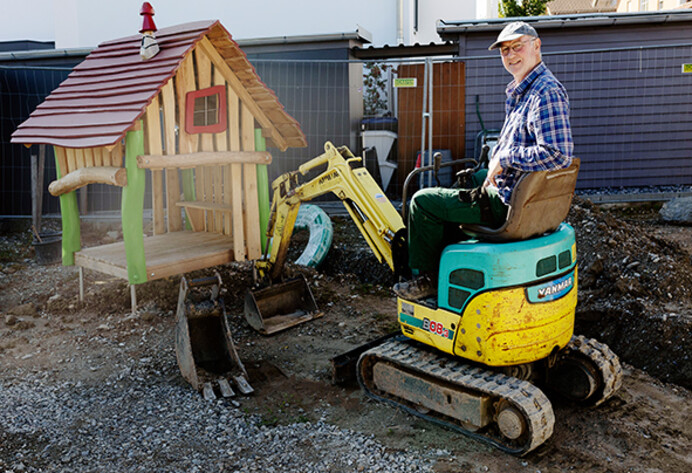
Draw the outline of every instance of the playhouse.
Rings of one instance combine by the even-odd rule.
[[[48,190],[60,198],[63,234],[63,264],[87,268],[126,279],[132,286],[134,308],[134,285],[234,261],[257,259],[261,256],[269,204],[266,166],[272,161],[266,143],[281,150],[307,145],[299,124],[285,112],[274,93],[262,82],[240,48],[219,21],[200,21],[157,30],[145,3],[142,34],[104,42],[89,54],[12,135],[12,143],[53,145],[58,176]],[[122,187],[122,221],[123,241],[97,247],[81,249],[76,189],[91,183],[105,183]],[[143,217],[146,174],[151,172],[153,235],[145,235]]]

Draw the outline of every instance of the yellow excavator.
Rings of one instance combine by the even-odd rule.
[[[564,220],[571,204],[580,160],[576,159],[569,169],[527,174],[514,190],[506,222],[499,228],[468,226],[462,230],[472,237],[447,246],[441,255],[437,294],[422,300],[397,299],[397,316],[402,332],[356,351],[358,382],[368,396],[404,409],[416,415],[484,441],[512,454],[523,455],[544,443],[552,434],[554,423],[553,407],[543,390],[587,406],[597,406],[612,396],[622,384],[622,371],[618,358],[607,346],[595,340],[573,335],[577,290],[577,266],[575,232]],[[362,160],[345,147],[338,148],[327,142],[324,153],[274,181],[271,213],[267,234],[272,239],[263,258],[255,262],[256,277],[270,286],[248,294],[245,310],[248,323],[266,335],[321,315],[305,280],[281,281],[284,263],[300,204],[330,192],[341,200],[378,260],[387,264],[398,276],[407,272],[406,228],[402,217],[364,166],[354,166]],[[434,165],[419,168],[407,177],[404,187],[404,210],[407,186],[414,173],[433,171],[455,162],[440,164],[438,159]],[[318,168],[323,168],[316,177],[300,182]]]

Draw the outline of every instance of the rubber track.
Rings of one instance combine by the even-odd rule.
[[[542,391],[530,383],[507,375],[467,364],[447,356],[416,347],[405,339],[393,339],[364,353],[360,358],[358,365],[358,379],[366,394],[376,399],[400,407],[413,414],[493,445],[509,453],[521,455],[528,453],[543,443],[553,434],[554,416],[551,403]],[[373,392],[363,381],[363,369],[374,365],[374,358],[401,366],[412,372],[439,379],[443,383],[459,386],[462,390],[489,395],[494,401],[500,398],[504,399],[520,411],[525,418],[529,431],[529,436],[523,445],[518,446],[504,443],[499,436],[493,437],[466,429],[458,423],[421,413],[411,406]]]
[[[573,336],[565,350],[576,352],[588,358],[595,364],[601,375],[602,381],[602,391],[597,399],[589,401],[590,405],[597,406],[608,399],[621,387],[623,375],[621,365],[617,356],[607,345],[596,340],[579,335],[580,336]]]

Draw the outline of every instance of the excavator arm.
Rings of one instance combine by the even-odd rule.
[[[325,152],[300,166],[298,170],[284,174],[273,182],[273,198],[267,236],[270,243],[263,258],[255,263],[259,277],[275,280],[280,277],[300,205],[317,197],[331,192],[340,199],[378,260],[386,263],[396,273],[402,271],[406,264],[398,254],[405,255],[405,227],[401,216],[369,173],[365,167],[353,169],[350,163],[362,161],[360,157],[355,157],[346,146],[337,148],[329,141],[324,145]],[[304,183],[299,183],[299,177],[307,175],[311,171],[326,164],[327,168],[315,177]]]

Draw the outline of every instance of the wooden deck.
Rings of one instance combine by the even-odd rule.
[[[144,238],[144,248],[148,281],[154,280],[207,268],[234,261],[233,240],[231,236],[202,232],[181,231],[152,236]],[[128,278],[125,250],[123,241],[110,244],[83,249],[75,254],[75,265],[118,277],[127,280]]]

